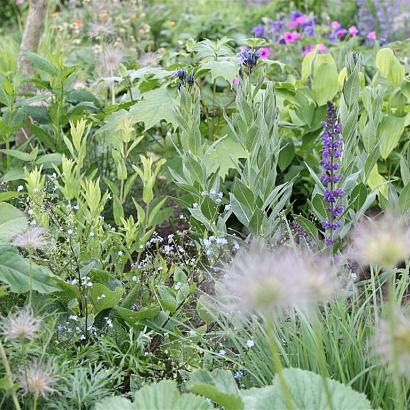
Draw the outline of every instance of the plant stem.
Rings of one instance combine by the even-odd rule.
[[[34,397],[32,410],[36,410],[37,408],[38,394],[35,394]]]
[[[287,410],[295,410],[295,406],[293,401],[291,395],[290,391],[283,373],[283,367],[277,345],[277,339],[274,332],[274,327],[273,320],[269,318],[270,319],[265,319],[265,323],[267,335],[267,340],[271,350],[272,360],[275,373],[279,380],[280,387],[282,391],[284,398],[285,403]]]
[[[14,406],[16,410],[21,410],[20,404],[19,404],[15,390],[13,385],[14,385],[13,377],[7,357],[4,347],[0,339],[0,354],[4,368],[5,368],[6,378],[8,382],[11,387],[11,393]]]
[[[332,396],[329,388],[328,377],[329,376],[326,365],[326,356],[324,347],[323,338],[320,321],[319,320],[319,311],[316,311],[314,320],[313,325],[317,343],[318,348],[317,351],[317,357],[319,369],[322,379],[328,406],[330,410],[334,410],[334,408],[332,400]]]
[[[30,306],[32,302],[32,252],[33,251],[29,250],[29,302]]]
[[[396,345],[394,338],[396,323],[395,316],[395,276],[392,272],[388,272],[388,276],[387,280],[388,290],[387,300],[388,306],[388,316],[389,330],[391,335],[393,339],[392,344],[392,371],[393,381],[396,393],[396,410],[405,410],[403,391],[399,372],[397,352]]]

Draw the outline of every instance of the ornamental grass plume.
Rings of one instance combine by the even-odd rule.
[[[24,394],[30,393],[37,397],[41,396],[44,397],[48,394],[56,391],[52,387],[56,380],[57,379],[53,376],[52,369],[47,365],[34,362],[26,369],[21,372],[18,378],[20,384]]]
[[[351,258],[355,260],[364,266],[373,265],[384,268],[389,269],[393,268],[410,256],[410,231],[408,223],[404,218],[387,213],[376,219],[369,219],[359,224],[355,229],[352,236],[352,243],[350,251],[349,251]]]
[[[30,251],[39,250],[43,250],[48,246],[48,242],[45,236],[47,232],[45,228],[35,227],[28,229],[23,233],[15,237],[12,243],[13,245]]]
[[[42,324],[42,320],[34,315],[32,310],[30,306],[25,306],[25,307],[12,314],[7,317],[2,319],[0,326],[2,332],[6,339],[11,340],[16,340],[33,339],[36,334],[39,330]]]
[[[248,251],[240,251],[234,258],[231,264],[227,269],[224,277],[223,290],[223,296],[229,295],[228,308],[233,311],[239,311],[243,313],[254,313],[267,314],[277,310],[290,311],[296,308],[309,311],[310,307],[318,303],[323,303],[331,299],[338,291],[338,280],[336,270],[328,257],[315,257],[306,251],[295,248],[284,248],[271,249],[264,243],[253,243]]]
[[[402,311],[398,309],[394,310],[393,327],[389,321],[381,320],[378,324],[373,342],[373,351],[375,355],[388,370],[392,372],[396,369],[402,376],[410,377],[410,319],[404,315]]]

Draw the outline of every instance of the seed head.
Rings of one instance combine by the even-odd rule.
[[[23,234],[19,235],[13,240],[12,244],[18,247],[33,251],[34,250],[41,250],[47,247],[48,243],[45,237],[46,229],[38,227],[34,227],[26,230]]]
[[[388,213],[375,220],[368,219],[367,221],[361,223],[354,231],[351,252],[352,259],[356,259],[361,265],[375,265],[386,268],[392,268],[410,256],[410,230],[405,220]]]
[[[395,313],[394,324],[395,322],[394,329],[392,329],[389,323],[383,320],[379,322],[375,333],[374,344],[374,353],[381,363],[391,370],[394,365],[394,360],[396,360],[397,366],[400,373],[405,376],[410,377],[410,319],[404,316],[403,312],[397,309]]]
[[[40,327],[42,322],[39,318],[35,317],[32,311],[31,307],[27,306],[22,309],[2,320],[1,327],[2,332],[5,336],[5,338],[11,340],[15,340],[32,339],[38,331]]]
[[[36,396],[44,396],[55,391],[52,387],[56,380],[52,373],[52,371],[47,365],[41,364],[35,362],[26,370],[20,373],[18,378],[22,389],[25,394],[30,393]]]
[[[122,52],[118,49],[117,48],[109,47],[103,51],[102,58],[102,62],[103,72],[109,75],[113,75],[118,69],[123,60],[123,56]]]
[[[295,308],[307,310],[314,304],[326,302],[336,293],[338,281],[335,269],[329,260],[325,258],[316,258],[312,255],[299,249],[283,248],[271,250],[266,245],[258,243],[252,245],[248,251],[240,251],[235,257],[232,263],[228,268],[224,278],[223,291],[224,295],[232,295],[232,300],[227,304],[232,304],[232,308],[238,311],[255,312],[264,314],[276,310],[291,310]]]

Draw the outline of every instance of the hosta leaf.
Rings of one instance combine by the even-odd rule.
[[[389,79],[395,86],[399,86],[404,79],[405,75],[405,68],[401,65],[399,61],[394,54],[394,52],[389,48],[383,48],[378,51],[376,58],[376,66],[381,75]]]
[[[1,202],[0,205],[0,243],[8,242],[16,236],[26,230],[27,226],[27,219],[24,213],[10,204]]]
[[[313,70],[312,89],[314,93],[317,104],[321,106],[327,103],[327,101],[332,100],[338,91],[338,76],[336,63],[330,54],[321,54],[317,55],[313,65]]]
[[[175,111],[178,106],[178,101],[176,91],[165,87],[162,87],[157,89],[149,91],[143,94],[142,100],[136,103],[130,110],[130,115],[134,123],[143,122],[146,130],[151,128],[156,125],[162,120],[164,120],[177,127],[177,121]]]
[[[400,194],[399,199],[399,205],[401,212],[405,213],[410,211],[410,181],[403,189]]]
[[[30,267],[29,260],[22,257],[16,248],[8,245],[0,245],[0,281],[9,285],[10,291],[16,293],[24,293],[29,291],[29,275]],[[60,290],[54,283],[52,272],[46,267],[31,263],[32,281],[32,289],[40,293],[45,294],[55,292]]]
[[[404,122],[404,118],[400,118],[392,115],[386,115],[382,120],[379,127],[379,140],[381,141],[380,152],[383,159],[386,159],[393,150],[398,144],[403,133],[405,126]]]

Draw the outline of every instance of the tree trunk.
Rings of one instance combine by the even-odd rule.
[[[47,11],[48,0],[30,0],[28,15],[26,21],[25,26],[17,62],[18,71],[25,76],[32,76],[34,72],[32,64],[26,56],[27,52],[37,52],[44,29],[45,22]],[[16,133],[16,138],[15,140],[17,145],[22,142],[29,133],[28,127],[24,127]],[[20,90],[21,93],[28,93],[34,91],[33,87],[28,83],[23,83]]]
[[[21,73],[28,76],[33,75],[33,68],[31,62],[27,59],[26,54],[28,52],[37,52],[41,37],[43,33],[47,10],[48,0],[30,0],[28,15],[25,25],[21,46],[18,58],[18,68]]]

